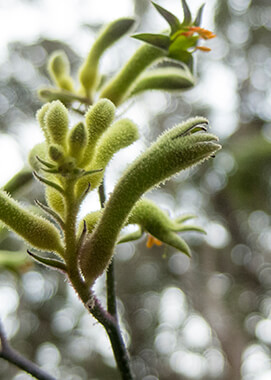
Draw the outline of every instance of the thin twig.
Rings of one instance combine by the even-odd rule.
[[[10,347],[2,325],[0,321],[0,357],[15,365],[19,368],[23,370],[40,380],[56,380],[55,378],[44,371],[31,361],[27,359]]]
[[[114,264],[114,260],[113,258],[107,270],[106,276],[107,296],[107,309],[109,313],[117,319],[117,311],[116,292],[115,279]]]
[[[94,295],[93,300],[92,307],[89,308],[90,313],[103,325],[110,339],[111,344],[116,362],[122,378],[122,380],[133,380],[134,378],[131,370],[129,357],[127,349],[123,339],[117,319],[106,311],[102,306],[96,297]]]

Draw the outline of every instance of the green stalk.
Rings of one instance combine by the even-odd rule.
[[[194,118],[166,132],[143,154],[131,165],[115,187],[114,191],[106,205],[102,216],[96,228],[93,233],[86,241],[81,251],[81,261],[80,266],[85,279],[89,285],[93,284],[97,277],[101,275],[110,262],[117,239],[118,235],[134,205],[138,200],[146,191],[180,171],[203,161],[215,153],[221,147],[217,143],[217,137],[207,133],[193,133],[201,130],[206,131],[206,128],[202,125],[207,123],[206,119],[202,118]]]
[[[100,98],[106,98],[112,101],[116,106],[120,105],[125,98],[127,94],[136,80],[143,71],[155,61],[162,58],[166,56],[167,52],[161,49],[152,46],[148,44],[144,44],[139,48],[129,60],[123,68],[109,83],[105,85],[100,95]]]

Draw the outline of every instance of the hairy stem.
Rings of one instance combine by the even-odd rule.
[[[116,294],[115,283],[114,262],[114,258],[112,258],[112,260],[108,267],[106,275],[107,300],[107,309],[109,313],[117,319],[117,309]],[[99,188],[99,195],[101,207],[104,208],[105,203],[106,199],[105,192],[104,183],[103,181]]]
[[[121,104],[123,100],[125,100],[127,94],[128,94],[136,80],[143,71],[154,62],[164,57],[166,54],[164,50],[154,47],[148,44],[145,44],[140,47],[130,59],[119,73],[105,86],[100,95],[100,98],[105,98],[109,99],[117,106]]]
[[[113,287],[110,291],[108,312],[104,310],[100,303],[89,290],[81,275],[77,265],[77,259],[78,250],[76,236],[76,217],[79,205],[76,201],[74,194],[74,182],[68,182],[66,188],[65,194],[66,206],[66,211],[64,232],[66,247],[65,257],[67,264],[68,275],[71,283],[80,298],[87,307],[89,312],[102,324],[106,331],[110,340],[116,362],[123,380],[132,380],[133,378],[130,367],[128,353],[124,342],[121,333],[117,318],[116,303],[115,288]],[[104,187],[100,191],[101,206],[105,201]],[[110,284],[112,281],[112,274],[114,283],[113,271],[110,275]]]

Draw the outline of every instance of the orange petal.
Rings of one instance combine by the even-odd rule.
[[[206,40],[209,39],[216,37],[216,35],[212,32],[206,29],[200,27],[194,26],[190,26],[188,30],[191,32],[195,32],[199,34],[199,36]]]
[[[209,52],[212,50],[210,48],[203,46],[200,46],[196,47],[196,49],[204,52]]]
[[[187,37],[191,37],[194,33],[194,31],[186,31],[188,32],[183,32],[179,34],[182,35],[183,35]]]
[[[152,248],[152,247],[154,244],[154,240],[153,236],[149,235],[148,234],[148,239],[146,245],[147,248]]]
[[[146,245],[147,248],[152,248],[154,244],[155,245],[160,246],[163,244],[162,242],[151,235],[148,235],[148,239]]]

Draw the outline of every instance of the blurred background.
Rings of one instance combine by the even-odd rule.
[[[118,301],[122,328],[131,356],[136,379],[149,380],[216,380],[269,380],[271,376],[271,199],[270,195],[271,159],[271,5],[269,0],[207,0],[201,26],[215,32],[218,37],[207,43],[212,53],[196,53],[197,86],[191,90],[173,95],[153,91],[140,96],[119,110],[138,124],[142,139],[131,147],[120,152],[107,169],[106,190],[109,194],[124,168],[164,130],[191,116],[202,115],[209,118],[212,132],[219,135],[223,148],[214,159],[195,169],[184,172],[148,195],[173,217],[188,212],[198,215],[196,222],[206,229],[207,236],[190,233],[182,235],[192,248],[192,260],[166,246],[146,248],[146,236],[134,244],[128,243],[118,247],[115,257]],[[136,31],[158,32],[167,26],[148,0],[85,1],[75,0],[0,0],[0,187],[4,185],[19,170],[26,166],[29,149],[43,139],[34,116],[41,103],[37,96],[37,89],[49,83],[46,67],[48,55],[56,49],[65,49],[75,73],[86,55],[99,29],[104,23],[123,16],[137,16]],[[26,248],[16,236],[0,228],[0,317],[12,346],[59,379],[74,380],[119,380],[109,342],[102,328],[86,312],[62,275],[45,269],[27,258]],[[113,74],[141,43],[127,36],[106,53],[102,61],[102,71],[109,75]],[[26,185],[18,191],[11,190],[14,197],[33,208],[33,199],[43,200],[42,186],[28,178]],[[0,359],[0,379],[27,380],[32,377]],[[160,4],[182,18],[180,0],[156,0]],[[81,210],[82,215],[98,208],[98,197],[95,193],[87,199]],[[104,301],[104,278],[96,283],[96,291]],[[190,0],[189,5],[195,14],[202,1]]]

